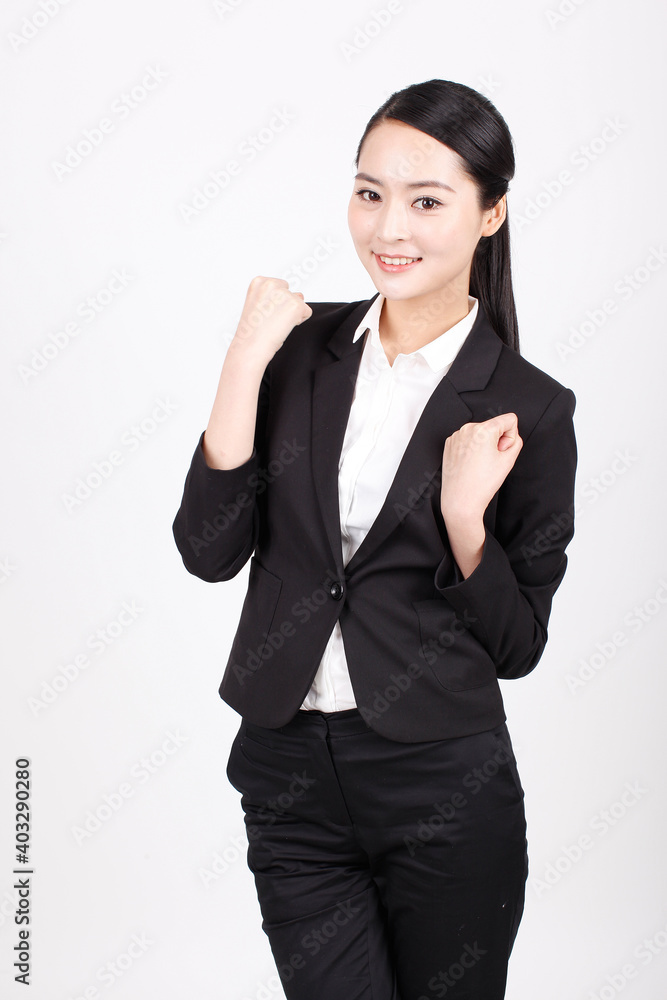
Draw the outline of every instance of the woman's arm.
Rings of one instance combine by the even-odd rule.
[[[266,369],[256,389],[254,371],[243,374],[244,384],[236,394],[237,403],[243,397],[246,410],[235,414],[235,422],[241,426],[240,440],[236,443],[228,426],[224,423],[226,378],[223,366],[217,400],[216,419],[222,421],[222,434],[207,457],[207,430],[202,433],[195,449],[185,481],[181,503],[172,526],[175,541],[184,563],[189,572],[208,582],[217,582],[233,578],[245,564],[256,546],[259,528],[256,495],[259,478],[261,444],[264,440],[270,390],[270,364]],[[248,454],[247,438],[248,427],[254,438],[249,458],[234,467],[231,463]],[[208,461],[229,463],[230,468],[215,468]],[[226,374],[231,377],[236,366],[230,365]],[[253,405],[253,397],[255,401],[252,415],[247,412]]]
[[[230,344],[223,364],[215,399],[203,440],[203,451],[206,462],[210,468],[225,471],[231,470],[248,462],[254,449],[258,404],[261,383],[268,363],[265,359],[257,356],[245,343],[234,338]]]
[[[453,512],[464,508],[453,502],[446,515],[454,525],[452,554],[447,553],[438,566],[433,580],[437,589],[493,658],[499,678],[521,677],[534,668],[541,656],[547,640],[547,626],[553,597],[565,573],[567,562],[565,550],[574,534],[574,487],[577,453],[573,422],[576,401],[571,389],[563,388],[551,399],[527,439],[518,446],[513,465],[499,488],[493,533],[483,524],[483,537],[475,516],[468,530],[457,522]],[[463,553],[461,567],[453,549]],[[501,465],[490,463],[498,475]]]
[[[470,576],[480,562],[485,538],[484,515],[490,501],[505,480],[516,460],[523,444],[518,432],[518,419],[514,413],[505,413],[482,422],[465,424],[447,439],[444,450],[441,495],[441,507],[453,556],[464,578]]]
[[[218,387],[208,424],[197,444],[185,482],[181,504],[173,523],[174,539],[188,571],[210,583],[233,578],[245,564],[256,546],[259,530],[259,515],[256,502],[260,463],[263,457],[270,392],[271,360],[292,329],[312,315],[312,309],[304,301],[302,293],[291,293],[284,279],[257,276],[251,280],[238,328],[225,356]]]

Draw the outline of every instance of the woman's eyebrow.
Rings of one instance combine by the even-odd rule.
[[[421,187],[434,187],[441,188],[456,194],[455,190],[445,183],[437,180],[422,180],[420,181],[406,183],[406,187],[411,189]],[[378,186],[384,186],[381,181],[365,173],[361,172],[355,175],[355,179],[364,180],[370,183],[374,183]]]

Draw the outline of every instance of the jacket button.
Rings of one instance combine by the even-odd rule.
[[[335,582],[331,584],[330,591],[331,596],[336,600],[340,600],[343,594],[343,587],[339,582]]]

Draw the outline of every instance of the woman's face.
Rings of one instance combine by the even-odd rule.
[[[385,121],[370,132],[363,144],[348,213],[348,224],[357,253],[377,289],[389,299],[408,299],[433,295],[453,301],[468,294],[472,258],[480,237],[492,234],[504,220],[505,198],[493,209],[484,212],[479,208],[476,184],[464,173],[458,155],[442,143],[413,127],[396,121]],[[401,265],[383,263],[381,256],[396,258],[418,258],[417,262]]]

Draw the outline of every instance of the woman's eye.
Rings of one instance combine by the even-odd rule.
[[[369,199],[362,197],[365,195],[373,195],[379,198],[379,196],[377,192],[372,191],[368,189],[360,189],[354,193],[362,198],[361,199],[365,201],[373,200],[375,199]]]
[[[440,202],[433,198],[428,196],[424,196],[416,200],[423,202],[429,202],[430,204],[423,207],[423,210],[430,211],[441,204]]]

